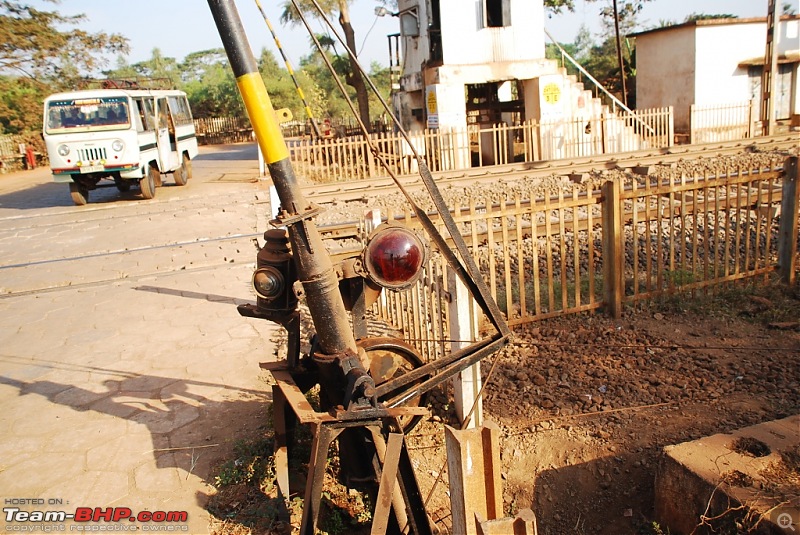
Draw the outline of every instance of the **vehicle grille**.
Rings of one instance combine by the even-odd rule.
[[[80,161],[91,161],[106,160],[106,148],[85,148],[83,149],[78,149],[78,155]]]

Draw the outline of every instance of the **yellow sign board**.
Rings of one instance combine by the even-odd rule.
[[[436,90],[429,90],[427,93],[427,110],[428,114],[434,114],[438,113],[437,109],[437,105]]]
[[[561,97],[561,89],[559,85],[555,83],[549,83],[545,85],[542,91],[544,102],[548,104],[557,104]]]

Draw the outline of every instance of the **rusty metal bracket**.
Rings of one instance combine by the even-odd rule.
[[[290,226],[303,221],[312,219],[326,210],[323,207],[311,202],[306,212],[290,215],[285,210],[278,214],[277,219],[270,220],[270,224],[276,227]]]
[[[267,370],[275,381],[273,388],[276,478],[280,495],[285,501],[292,495],[289,486],[289,437],[294,421],[310,426],[314,436],[308,468],[300,535],[314,535],[319,514],[329,447],[343,432],[361,428],[369,432],[373,451],[373,467],[378,484],[376,510],[381,515],[378,532],[374,525],[371,534],[387,533],[391,521],[395,532],[410,532],[416,535],[432,535],[434,531],[426,512],[414,471],[398,421],[401,416],[409,416],[430,413],[424,407],[394,408],[381,407],[355,410],[334,410],[330,412],[316,412],[296,383],[292,373],[284,365],[277,363],[262,363],[261,368]],[[391,510],[395,515],[385,514]]]

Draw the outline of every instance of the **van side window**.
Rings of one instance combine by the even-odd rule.
[[[191,114],[186,97],[182,96],[169,96],[169,107],[174,121],[176,125],[183,125],[192,123],[192,119]]]
[[[154,102],[152,98],[147,97],[142,99],[144,110],[144,114],[143,118],[145,127],[145,131],[151,131],[156,129],[155,122],[155,113]]]
[[[145,131],[145,117],[143,105],[142,100],[137,98],[133,100],[134,106],[135,106],[133,116],[134,125],[137,132],[141,132]]]
[[[158,112],[158,128],[169,128],[169,111],[167,105],[167,99],[163,98],[159,98],[157,102]]]

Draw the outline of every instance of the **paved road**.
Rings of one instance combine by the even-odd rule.
[[[190,533],[207,533],[206,500],[213,489],[206,484],[212,467],[228,455],[237,436],[262,424],[270,391],[259,372],[258,362],[272,358],[272,324],[238,316],[235,304],[253,300],[249,283],[256,255],[255,239],[265,231],[269,197],[267,183],[259,180],[254,144],[204,148],[194,163],[194,176],[187,187],[174,186],[169,176],[152,201],[142,200],[137,191],[122,194],[112,187],[91,192],[89,206],[73,206],[66,184],[53,184],[46,168],[0,176],[0,430],[0,497],[8,508],[73,511],[78,507],[126,507],[134,511],[187,511]],[[7,512],[0,522],[0,534],[32,523],[9,521]]]

